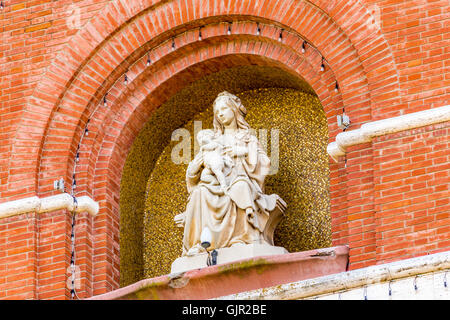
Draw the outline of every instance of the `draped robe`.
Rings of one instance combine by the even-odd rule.
[[[264,180],[270,169],[270,160],[262,148],[256,137],[250,134],[248,130],[240,129],[232,136],[228,135],[228,139],[235,145],[247,147],[248,151],[247,155],[240,157],[233,157],[234,164],[226,174],[227,187],[225,194],[216,181],[205,182],[201,180],[201,174],[204,166],[195,172],[192,163],[200,161],[201,151],[197,154],[194,160],[189,164],[186,174],[186,179],[189,196],[184,216],[183,256],[187,254],[188,250],[195,246],[200,248],[200,236],[204,227],[208,227],[212,234],[212,240],[210,250],[220,248],[228,247],[238,244],[265,243],[262,233],[270,213],[275,207],[277,199],[277,194],[268,195],[264,194]],[[226,147],[228,144],[225,135],[216,134],[216,140]],[[254,213],[252,218],[246,214],[246,208],[252,208]]]

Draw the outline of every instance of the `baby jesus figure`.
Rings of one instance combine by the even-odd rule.
[[[214,134],[213,130],[202,130],[197,135],[197,139],[200,145],[200,150],[203,154],[203,161],[205,167],[201,173],[200,180],[207,183],[215,184],[217,180],[225,194],[227,186],[225,169],[231,169],[233,162],[229,155],[223,155],[223,146],[219,143],[213,140]]]

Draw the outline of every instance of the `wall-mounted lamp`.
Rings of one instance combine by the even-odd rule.
[[[337,121],[338,125],[341,129],[345,130],[349,127],[351,122],[350,121],[349,117],[344,113],[341,115],[337,115]]]
[[[62,178],[58,180],[55,180],[54,183],[54,190],[58,190],[62,192],[64,192],[64,179]]]

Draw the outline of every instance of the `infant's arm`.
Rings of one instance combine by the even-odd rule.
[[[202,150],[211,151],[216,149],[217,148],[221,146],[218,143],[214,142],[210,142],[206,144],[201,147]]]

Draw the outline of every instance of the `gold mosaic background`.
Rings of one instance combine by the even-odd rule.
[[[142,279],[169,273],[171,262],[181,255],[182,230],[175,227],[173,217],[184,210],[188,196],[185,184],[185,173],[187,165],[175,165],[171,160],[171,150],[178,142],[169,140],[175,128],[187,128],[193,134],[193,120],[202,121],[204,129],[212,127],[212,102],[218,93],[225,90],[235,93],[241,98],[248,111],[247,121],[255,129],[278,129],[280,133],[279,172],[266,178],[266,193],[277,193],[289,204],[283,219],[275,233],[275,243],[293,252],[331,246],[328,183],[329,171],[326,150],[328,132],[326,119],[319,101],[307,84],[278,68],[250,66],[229,69],[206,77],[178,93],[158,109],[136,139],[126,161],[121,186],[121,229],[120,236],[121,254],[121,285],[125,286]],[[270,135],[268,150],[270,154]],[[284,88],[272,88],[277,85]]]

